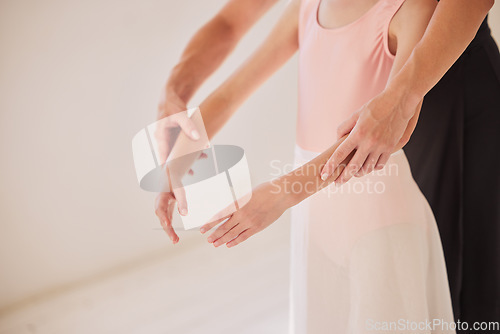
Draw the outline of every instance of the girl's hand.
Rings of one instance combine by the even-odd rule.
[[[207,241],[211,243],[216,247],[221,245],[227,243],[227,247],[233,247],[269,226],[281,216],[288,207],[286,194],[276,185],[269,182],[260,185],[253,190],[252,197],[244,207],[230,215],[210,223],[204,225],[200,228],[200,232],[204,233],[226,219],[229,219],[220,226],[208,237]]]

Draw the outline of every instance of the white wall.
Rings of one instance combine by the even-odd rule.
[[[152,210],[154,194],[142,192],[137,185],[132,161],[130,140],[137,130],[154,119],[159,90],[169,70],[175,63],[185,43],[195,30],[218,10],[225,0],[91,0],[87,1],[67,0],[30,1],[26,0],[1,0],[0,5],[0,119],[1,188],[0,233],[0,308],[46,291],[86,279],[122,264],[147,257],[151,253],[160,251],[168,254],[183,251],[182,245],[170,246],[166,237],[160,229]],[[296,105],[296,59],[294,59],[243,106],[241,110],[216,139],[215,143],[229,143],[242,146],[246,150],[255,183],[268,179],[271,171],[270,161],[274,159],[290,162],[293,148]],[[220,72],[207,83],[193,101],[194,106],[247,55],[268,31],[284,6],[282,0],[247,37]],[[500,12],[497,4],[491,17],[496,36],[500,36]],[[288,230],[284,223],[270,229],[269,235],[280,235]],[[181,238],[196,238],[196,242],[203,240],[188,231]]]
[[[489,17],[489,23],[492,30],[492,34],[496,40],[498,45],[498,43],[500,43],[500,7],[497,0],[497,2],[493,7],[490,12]]]

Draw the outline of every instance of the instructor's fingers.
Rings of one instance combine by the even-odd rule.
[[[355,176],[357,177],[361,177],[370,173],[374,170],[381,155],[380,153],[370,153],[367,158],[362,167],[356,174]]]
[[[380,170],[384,168],[391,155],[390,153],[383,153],[380,157],[375,167],[376,170]]]
[[[340,124],[337,129],[337,139],[339,139],[343,136],[351,132],[354,127],[356,124],[359,117],[359,114],[360,113],[356,112],[351,115],[351,117]]]
[[[179,238],[172,226],[171,213],[169,216],[169,214],[165,208],[158,208],[155,212],[158,218],[163,229],[174,244],[176,244],[179,240]]]
[[[357,150],[353,157],[349,162],[342,173],[335,181],[338,185],[341,185],[349,181],[351,177],[355,175],[360,169],[366,160],[367,156],[367,153],[363,151],[359,150]]]

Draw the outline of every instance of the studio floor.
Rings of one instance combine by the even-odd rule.
[[[24,303],[0,315],[0,334],[87,334],[91,333],[192,334],[228,333],[249,334],[286,333],[288,324],[288,290],[289,250],[284,236],[276,240],[271,233],[231,249],[215,249],[199,238],[194,238],[142,261],[74,286]],[[249,251],[243,247],[257,247],[256,251]]]

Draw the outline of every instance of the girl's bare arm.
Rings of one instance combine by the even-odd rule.
[[[236,72],[232,75],[206,99],[201,103],[200,108],[209,138],[212,138],[223,126],[242,103],[263,83],[294,55],[298,49],[298,20],[300,0],[293,0],[289,4],[274,28],[260,47],[238,68]]]

